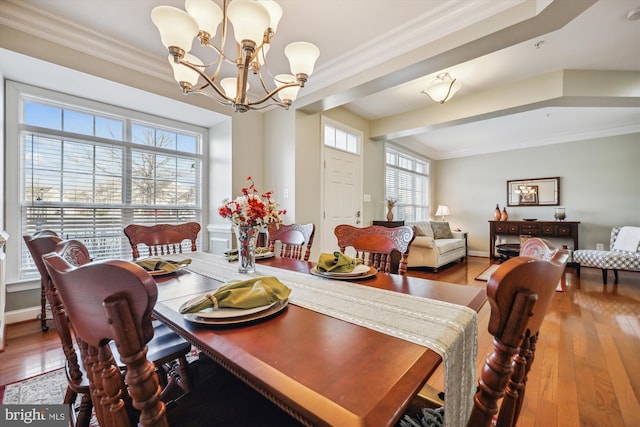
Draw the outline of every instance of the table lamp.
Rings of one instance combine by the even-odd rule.
[[[449,215],[451,215],[451,213],[448,206],[446,205],[439,205],[438,207],[435,215],[437,216],[441,216],[442,217],[441,221],[445,222],[445,217]]]

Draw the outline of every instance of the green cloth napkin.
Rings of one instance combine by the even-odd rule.
[[[149,257],[151,258],[146,258],[135,261],[135,263],[143,268],[148,271],[163,271],[172,272],[176,271],[180,268],[190,264],[192,260],[187,258],[179,261],[166,260],[161,258],[153,257]]]
[[[226,307],[231,308],[246,309],[268,305],[274,302],[286,300],[292,291],[275,277],[269,276],[264,277],[257,277],[245,280],[229,282],[212,292],[206,294],[197,299],[190,304],[185,305],[180,311],[181,314],[198,312],[207,308],[211,308]]]
[[[321,271],[340,273],[349,273],[353,271],[356,266],[362,263],[362,260],[358,258],[352,258],[338,251],[331,253],[321,253],[316,267]]]

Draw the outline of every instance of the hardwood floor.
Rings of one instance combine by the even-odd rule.
[[[613,285],[611,276],[607,286],[603,286],[600,270],[583,267],[581,278],[577,277],[574,269],[568,268],[566,274],[567,292],[555,294],[542,327],[534,364],[529,377],[523,411],[518,422],[519,427],[578,426],[616,427],[640,425],[640,273],[619,272],[619,285]],[[41,333],[37,320],[8,326],[5,351],[0,354],[0,384],[9,383],[64,366],[64,359],[55,330]],[[454,264],[438,273],[413,269],[408,272],[413,276],[483,288],[485,283],[474,279],[490,264],[487,258],[469,257],[467,262]],[[493,345],[487,330],[489,307],[485,304],[479,314],[479,338],[477,370],[481,368],[486,354]],[[439,369],[428,383],[439,389],[443,389],[443,372]]]

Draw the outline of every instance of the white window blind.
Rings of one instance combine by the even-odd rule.
[[[149,123],[66,104],[57,103],[53,100],[33,98],[26,95],[21,97],[22,119],[19,124],[21,152],[21,231],[23,235],[47,229],[57,232],[61,237],[80,240],[86,245],[94,259],[116,258],[131,259],[131,252],[129,244],[122,230],[129,223],[148,224],[201,221],[201,206],[202,134],[177,128],[166,127],[159,123]],[[21,278],[32,277],[37,272],[26,247],[22,244]],[[190,243],[184,249],[190,250]]]
[[[393,209],[394,217],[406,221],[416,221],[428,219],[429,205],[429,161],[403,151],[387,144],[385,149],[386,159],[386,181],[385,190],[387,199],[392,199],[397,201]]]

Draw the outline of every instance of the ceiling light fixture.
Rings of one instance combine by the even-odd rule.
[[[429,87],[429,88],[420,92],[429,96],[434,101],[442,104],[451,99],[462,86],[458,80],[451,77],[448,72],[438,74]]]
[[[281,7],[274,0],[223,0],[223,9],[211,0],[185,0],[185,11],[171,6],[157,6],[151,12],[152,20],[160,32],[162,42],[169,51],[169,60],[174,72],[174,77],[181,87],[184,94],[196,93],[205,95],[223,105],[231,106],[237,113],[260,109],[275,105],[288,109],[311,74],[320,51],[315,45],[305,42],[295,42],[287,45],[283,51],[289,60],[291,74],[279,74],[274,77],[275,88],[270,89],[263,78],[261,69],[266,68],[266,56],[282,13]],[[210,63],[205,65],[200,59],[189,53],[196,36],[202,46],[211,47],[218,56]],[[248,94],[250,71],[255,75],[264,92],[259,98],[251,100]],[[237,58],[224,52],[230,22],[233,27],[236,43]],[[235,75],[223,78],[225,64],[231,64],[235,69]],[[219,44],[210,42],[222,23]],[[206,73],[208,66],[214,70],[210,74]],[[200,78],[204,80],[203,84],[197,85]]]

